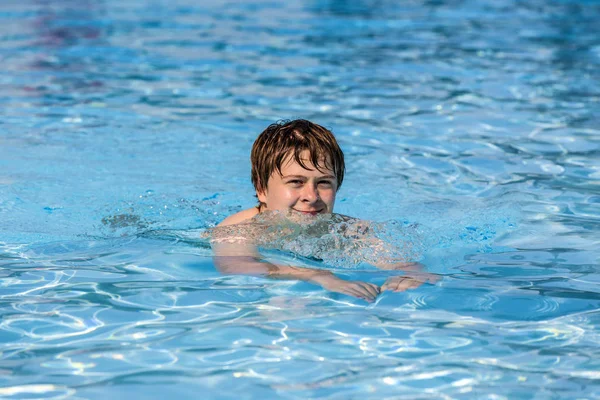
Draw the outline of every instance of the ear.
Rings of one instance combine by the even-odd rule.
[[[258,191],[257,189],[256,193],[258,200],[262,203],[266,204],[266,191]]]

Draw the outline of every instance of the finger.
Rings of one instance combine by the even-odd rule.
[[[398,277],[391,277],[386,280],[386,282],[382,285],[381,290],[384,291],[395,291],[398,285],[399,281]]]
[[[373,302],[375,299],[375,297],[374,297],[369,294],[368,294],[357,292],[358,293],[353,296],[362,299],[368,302]]]
[[[365,282],[356,282],[360,285],[369,293],[371,294],[373,298],[377,297],[377,296],[379,293],[379,287],[373,284]]]
[[[409,274],[408,277],[421,282],[424,283],[429,283],[434,284],[438,282],[441,278],[440,276],[436,274],[426,273],[412,273],[414,274]]]
[[[372,301],[371,297],[367,294],[366,294],[355,287],[351,286],[347,286],[339,291],[341,293],[369,301]]]
[[[353,291],[354,290],[360,294],[360,297],[362,297],[368,300],[374,300],[377,295],[377,293],[372,293],[366,288],[362,285],[360,284],[363,282],[356,282],[352,284]]]
[[[399,280],[398,280],[393,290],[395,292],[401,292],[406,290],[413,287],[412,286],[412,285],[415,281],[410,278],[406,277],[403,277]]]
[[[407,289],[413,289],[418,287],[422,285],[424,282],[418,280],[414,280],[409,278],[408,280],[407,278]]]
[[[379,286],[375,284],[369,283],[370,286],[374,288],[378,295],[380,292],[380,288]]]

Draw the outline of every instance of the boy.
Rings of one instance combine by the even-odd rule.
[[[415,273],[411,276],[391,277],[381,288],[371,283],[356,281],[347,281],[339,278],[329,271],[275,264],[262,261],[257,249],[257,239],[261,234],[260,227],[252,226],[259,216],[271,213],[275,215],[306,222],[321,216],[332,215],[336,195],[342,183],[345,171],[344,156],[333,134],[326,128],[306,120],[294,120],[275,123],[266,128],[257,138],[251,151],[252,179],[259,205],[237,213],[227,218],[214,230],[212,243],[217,268],[223,273],[265,275],[273,278],[302,280],[321,285],[325,289],[373,301],[382,289],[398,291],[416,287],[428,280],[432,283],[437,280],[430,274]],[[418,263],[397,263],[393,265],[376,265],[386,269],[417,270]],[[358,235],[364,235],[368,228],[352,218],[341,216],[342,220],[355,222]],[[268,217],[262,221],[269,223]]]

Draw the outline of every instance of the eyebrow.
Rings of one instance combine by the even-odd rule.
[[[285,175],[287,176],[283,176],[282,179],[295,178],[306,178],[306,176],[300,175]],[[325,179],[323,178],[330,179],[336,179],[335,176],[331,175],[323,175],[325,176],[320,176],[316,178],[319,179]]]

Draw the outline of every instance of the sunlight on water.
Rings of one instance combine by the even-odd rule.
[[[600,7],[593,1],[474,2],[424,1],[397,2],[364,0],[204,2],[30,1],[7,0],[0,3],[0,52],[3,62],[0,91],[0,397],[5,398],[223,398],[312,398],[507,399],[600,397],[600,314],[598,154],[600,149]],[[274,120],[306,117],[333,130],[345,154],[347,171],[334,208],[338,215],[304,219],[298,215],[263,214],[243,226],[215,228],[227,216],[255,205],[248,153],[257,134]],[[404,291],[384,291],[371,303],[305,282],[222,274],[216,269],[210,242],[250,237],[268,261],[332,271],[341,279],[381,285],[407,272],[377,268],[389,262],[418,261],[441,280]]]

